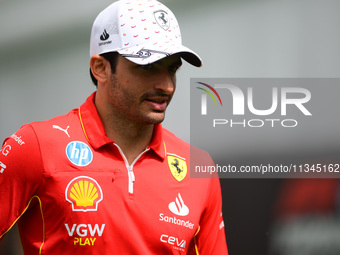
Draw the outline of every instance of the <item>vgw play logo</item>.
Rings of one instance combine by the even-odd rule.
[[[217,84],[211,85],[201,82],[195,82],[200,85],[196,87],[196,88],[202,91],[200,105],[200,116],[209,116],[210,113],[214,113],[219,106],[226,110],[224,112],[232,113],[233,118],[229,119],[225,118],[214,118],[212,121],[212,126],[215,127],[222,125],[227,125],[231,127],[245,127],[258,128],[267,126],[274,127],[278,126],[287,127],[295,127],[299,125],[297,119],[287,118],[287,108],[291,109],[291,111],[297,111],[303,115],[301,116],[312,116],[306,105],[311,99],[311,93],[308,89],[300,87],[274,87],[266,89],[271,89],[271,98],[263,98],[265,95],[260,95],[254,96],[254,91],[257,88],[249,87],[242,90],[240,87],[232,84]],[[254,102],[265,101],[271,101],[271,105],[266,107],[265,109],[259,109],[254,106]],[[224,95],[229,102],[232,98],[231,110],[223,105]],[[210,99],[215,105],[212,107],[208,107]],[[246,118],[246,116],[256,116],[256,118]],[[273,118],[274,114],[281,117],[279,118]]]

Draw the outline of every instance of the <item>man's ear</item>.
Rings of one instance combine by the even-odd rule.
[[[93,76],[97,79],[98,83],[103,83],[107,82],[110,78],[111,73],[111,69],[109,61],[108,61],[103,57],[99,55],[93,55],[91,58],[90,62],[90,66]]]

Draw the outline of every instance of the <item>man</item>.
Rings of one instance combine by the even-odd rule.
[[[176,72],[181,65],[183,59],[196,66],[201,66],[201,61],[197,54],[182,45],[179,27],[175,17],[169,9],[155,0],[123,0],[114,3],[100,13],[93,24],[90,46],[90,72],[97,89],[79,109],[47,121],[28,124],[5,140],[0,155],[0,191],[2,202],[0,213],[0,234],[1,238],[17,221],[25,254],[227,254],[221,207],[221,194],[218,178],[206,179],[191,179],[189,173],[190,156],[189,145],[161,127],[161,123],[176,88]],[[214,164],[207,153],[198,151],[200,164]]]

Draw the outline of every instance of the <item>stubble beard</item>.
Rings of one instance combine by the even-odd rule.
[[[110,97],[114,99],[114,103],[115,107],[114,111],[118,111],[121,118],[127,120],[129,119],[137,124],[141,125],[154,124],[152,125],[158,124],[163,122],[165,118],[165,111],[154,111],[144,115],[142,109],[140,112],[131,110],[132,106],[137,100],[130,92],[122,87],[115,74],[111,74],[111,82]],[[143,102],[151,93],[146,93],[140,97],[142,98],[141,105]],[[119,100],[119,97],[124,100],[123,101]],[[136,105],[140,105],[138,101]]]

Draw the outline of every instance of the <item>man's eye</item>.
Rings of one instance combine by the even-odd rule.
[[[175,66],[170,66],[169,69],[170,72],[176,72],[180,69],[181,65],[173,65]]]
[[[146,65],[139,65],[139,69],[140,68],[144,70],[152,70],[153,69],[153,65],[152,64],[148,64]]]

